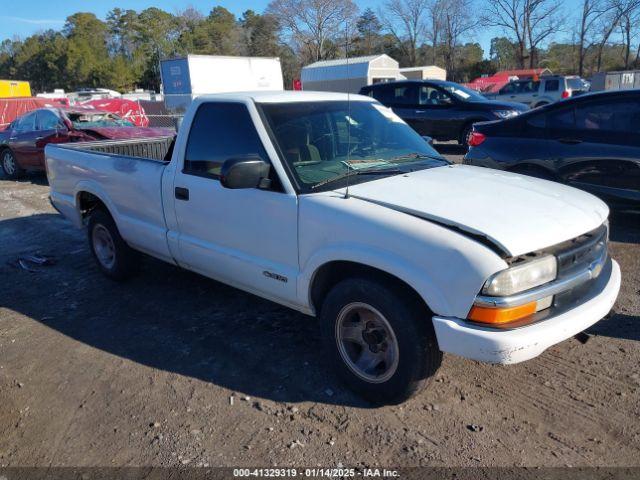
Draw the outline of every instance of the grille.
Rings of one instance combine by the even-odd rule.
[[[594,263],[599,261],[603,262],[606,259],[608,247],[608,225],[604,224],[595,230],[579,237],[565,244],[561,245],[555,253],[558,261],[558,278],[563,278],[588,269]]]

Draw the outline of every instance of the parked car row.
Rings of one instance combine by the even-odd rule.
[[[463,161],[468,164],[512,171],[568,184],[595,194],[616,208],[637,209],[640,205],[640,90],[629,90],[586,94],[587,88],[580,77],[545,76],[538,80],[514,81],[502,89],[522,90],[519,95],[497,95],[532,104],[537,101],[532,111],[525,104],[491,100],[456,83],[440,81],[399,81],[363,87],[361,93],[373,97],[389,107],[419,133],[437,140],[455,140],[470,147]]]
[[[469,142],[470,148],[463,161],[467,164],[512,171],[564,183],[593,193],[617,208],[628,209],[640,209],[640,90],[629,90],[591,94],[552,104],[528,112],[518,117],[500,122],[477,123],[474,127]]]
[[[5,175],[11,178],[18,178],[28,171],[41,171],[45,169],[44,154],[45,146],[50,143],[64,143],[111,139],[125,139],[166,136],[172,134],[173,130],[158,128],[137,127],[113,113],[90,108],[74,107],[76,108],[43,108],[34,110],[14,120],[4,131],[0,131],[0,164]]]
[[[360,93],[374,98],[383,104],[393,109],[395,113],[422,135],[443,141],[456,140],[462,145],[466,145],[473,124],[477,122],[510,118],[529,109],[526,105],[519,103],[489,100],[479,93],[453,82],[431,80],[425,81],[415,80],[374,84],[361,89]]]

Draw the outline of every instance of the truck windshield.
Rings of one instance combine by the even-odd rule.
[[[370,181],[385,176],[439,166],[448,165],[447,161],[436,152],[433,148],[390,109],[377,103],[358,101],[325,101],[319,102],[266,103],[260,104],[273,134],[274,140],[302,191],[309,191],[342,187],[348,182],[352,184]]]

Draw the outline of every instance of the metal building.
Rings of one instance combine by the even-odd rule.
[[[312,91],[324,91],[358,93],[362,86],[404,78],[400,75],[399,62],[384,54],[370,56],[321,61],[302,67],[301,77],[303,90]]]

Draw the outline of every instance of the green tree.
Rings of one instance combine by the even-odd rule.
[[[382,25],[377,16],[371,8],[366,8],[357,20],[356,25],[358,35],[355,42],[355,49],[358,55],[370,55],[375,53],[379,53],[380,49]]]
[[[240,25],[243,33],[244,45],[246,54],[252,56],[280,56],[282,49],[278,35],[279,27],[276,18],[269,14],[260,15],[251,10],[244,12],[240,21]]]
[[[518,67],[517,50],[517,45],[506,37],[496,37],[491,39],[490,56],[491,61],[495,64],[497,70],[504,70],[513,69]]]
[[[14,72],[13,77],[19,79],[28,79],[34,91],[50,90],[61,85],[66,87],[68,82],[66,70],[68,43],[65,37],[59,32],[49,30],[44,32],[28,37],[16,52],[13,60]]]
[[[67,38],[66,72],[70,77],[70,87],[98,87],[103,86],[103,75],[106,71],[105,64],[109,57],[107,45],[107,26],[92,13],[79,12],[68,17],[62,32]]]

